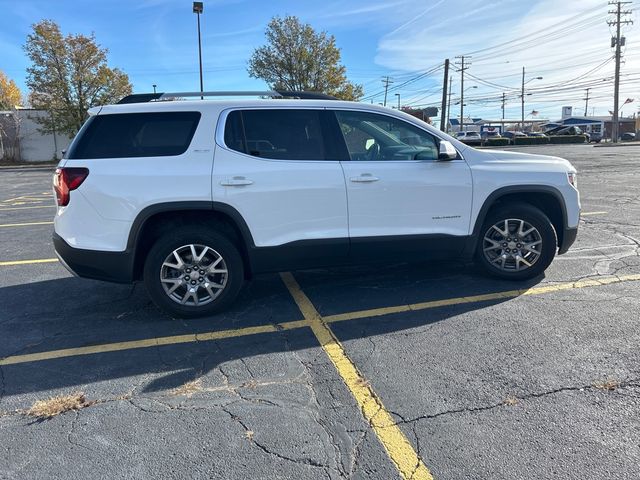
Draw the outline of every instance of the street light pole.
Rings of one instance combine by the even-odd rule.
[[[196,13],[197,17],[198,44],[199,60],[200,85],[201,99],[203,99],[203,91],[204,93],[203,84],[202,56],[201,41],[200,20],[200,16],[203,12],[203,2],[193,2],[193,13]]]
[[[400,99],[400,95],[399,93],[395,93],[395,96],[397,96],[397,109],[400,110],[400,104],[401,106]]]
[[[522,71],[522,75],[521,98],[521,130],[524,131],[525,107],[525,84],[530,82],[534,80],[541,80],[544,78],[540,76],[532,78],[526,82],[525,81],[525,68],[523,65]]]
[[[157,85],[155,84],[152,85],[154,94],[156,93],[156,89]]]

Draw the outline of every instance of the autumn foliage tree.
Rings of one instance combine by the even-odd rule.
[[[107,67],[107,50],[100,47],[97,43],[94,35],[88,36],[80,34],[63,36],[58,25],[50,20],[44,20],[32,26],[33,32],[28,35],[25,50],[32,63],[27,70],[27,85],[30,90],[29,100],[33,108],[46,110],[50,115],[33,118],[40,123],[43,132],[59,131],[72,135],[78,131],[87,117],[87,109],[94,106],[112,103],[131,93],[132,88],[127,75],[119,69]]]
[[[334,36],[324,32],[317,32],[308,24],[302,24],[296,16],[273,17],[266,29],[267,44],[256,49],[250,57],[248,71],[250,76],[264,80],[274,89],[301,91],[314,91],[329,94],[345,100],[356,100],[363,95],[362,86],[349,82],[346,76],[346,68],[340,64],[340,50],[336,45]]]
[[[19,89],[15,82],[7,77],[4,72],[0,71],[0,110],[10,110],[21,104],[22,95]]]

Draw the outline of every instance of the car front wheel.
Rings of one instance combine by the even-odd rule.
[[[486,272],[492,275],[507,279],[520,280],[528,279],[538,276],[549,266],[555,255],[557,248],[557,237],[553,225],[546,215],[537,208],[524,204],[517,204],[510,207],[502,207],[489,214],[483,225],[478,245],[477,257],[478,261]]]
[[[225,308],[235,300],[244,282],[244,270],[241,256],[237,248],[224,236],[214,231],[191,227],[179,228],[180,232],[166,234],[153,245],[146,259],[144,270],[144,283],[151,298],[160,308],[175,316],[188,318],[201,316],[217,312]]]

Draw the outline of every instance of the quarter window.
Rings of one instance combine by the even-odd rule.
[[[438,160],[438,143],[435,137],[424,131],[406,122],[384,115],[364,112],[346,111],[336,111],[336,116],[350,156],[351,161],[385,161]]]
[[[267,109],[235,111],[230,113],[226,119],[224,138],[226,146],[230,149],[261,158],[289,160],[327,160],[323,131],[322,110]]]
[[[99,115],[90,119],[88,125],[82,129],[80,137],[70,150],[69,159],[117,158],[132,157],[171,156],[183,154],[190,144],[198,124],[200,117],[200,112],[154,112],[148,113],[114,114]]]

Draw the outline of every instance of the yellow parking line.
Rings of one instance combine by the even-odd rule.
[[[0,211],[21,210],[26,209],[49,208],[58,208],[54,205],[43,205],[41,206],[34,206],[18,207],[4,208],[0,208]]]
[[[25,223],[5,224],[0,224],[0,228],[7,227],[13,227],[28,226],[47,225],[51,225],[55,222],[47,221],[45,222],[35,222]]]
[[[29,354],[10,356],[0,360],[0,365],[23,363],[65,357],[148,347],[149,346],[200,341],[209,341],[272,332],[280,330],[288,330],[310,326],[306,320],[302,320],[273,325],[269,325],[189,335],[153,338],[134,341],[112,343]],[[508,298],[514,298],[520,295],[535,295],[576,288],[582,288],[634,281],[640,281],[640,275],[626,275],[574,282],[569,282],[523,290],[515,290],[465,297],[460,297],[406,305],[358,311],[322,317],[325,323],[331,323],[385,315],[399,312],[412,311]]]
[[[50,258],[46,259],[38,259],[28,260],[6,261],[0,261],[0,266],[10,266],[19,265],[36,264],[49,263],[58,262],[58,258]]]
[[[583,212],[579,215],[583,216],[600,215],[606,214],[609,212],[603,211],[596,211],[592,212]]]
[[[0,366],[17,364],[52,359],[93,354],[168,345],[218,340],[237,337],[295,329],[309,326],[307,320],[301,320],[275,324],[263,325],[238,329],[172,336],[152,338],[139,340],[94,345],[83,347],[71,348],[27,354],[10,356],[0,360]]]
[[[356,311],[322,317],[326,323],[332,323],[380,316],[409,311],[416,311],[442,307],[512,298],[529,295],[538,295],[566,290],[605,285],[633,281],[640,281],[640,274],[633,275],[615,276],[573,282],[566,282],[545,286],[483,294],[465,297],[461,297],[410,304]]]
[[[323,348],[361,409],[363,415],[374,431],[403,479],[433,479],[431,474],[391,415],[385,408],[383,403],[346,353],[342,345],[308,298],[304,293],[291,273],[282,273],[281,277]]]

